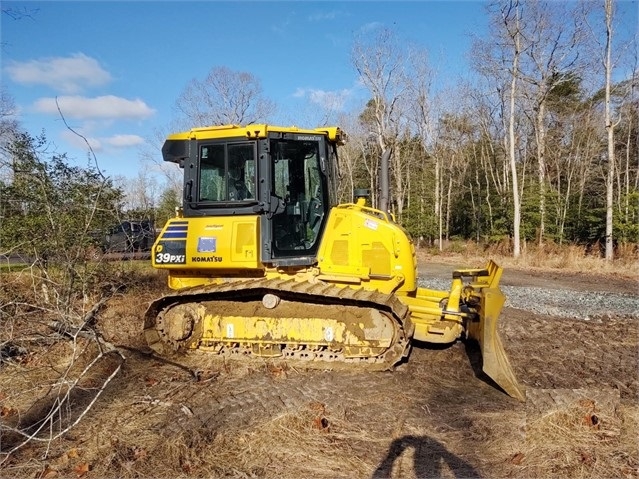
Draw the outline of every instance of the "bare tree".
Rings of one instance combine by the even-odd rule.
[[[441,165],[442,157],[433,151],[438,131],[434,117],[434,101],[431,95],[431,90],[433,78],[433,73],[424,61],[417,61],[412,64],[414,74],[410,76],[408,91],[410,98],[409,121],[413,124],[413,128],[422,145],[425,152],[432,152],[434,159],[433,167],[435,180],[433,212],[436,218],[441,219],[440,193],[441,187]],[[440,228],[439,249],[443,250],[443,244]]]
[[[521,219],[521,198],[518,169],[521,134],[517,134],[516,129],[518,122],[518,104],[521,72],[520,65],[522,54],[526,46],[522,32],[522,8],[520,0],[510,0],[506,2],[495,2],[489,5],[491,36],[488,40],[476,40],[473,48],[473,52],[479,52],[474,58],[474,68],[486,77],[500,102],[499,110],[502,121],[503,146],[508,160],[510,175],[504,178],[504,184],[509,187],[512,199],[513,216],[512,225],[513,257],[519,257],[521,253],[520,235]],[[509,169],[504,169],[505,176]]]
[[[16,109],[13,97],[4,88],[0,88],[0,141],[4,142],[13,138],[18,128],[18,123],[16,119]]]
[[[156,177],[150,174],[149,170],[141,169],[135,178],[122,178],[120,185],[125,194],[125,209],[131,211],[142,213],[146,216],[151,215],[154,208],[158,203],[161,190]]]
[[[363,187],[360,171],[362,162],[360,161],[363,156],[365,148],[363,146],[366,141],[366,132],[361,122],[357,119],[355,115],[343,115],[339,117],[337,122],[344,131],[347,136],[348,141],[340,148],[339,157],[339,166],[338,170],[339,176],[338,199],[339,203],[355,201],[353,194],[355,189]]]
[[[535,0],[525,2],[525,15],[526,21],[522,23],[522,34],[526,39],[527,47],[522,51],[521,76],[522,81],[529,86],[529,93],[533,118],[531,120],[535,134],[539,196],[539,219],[538,242],[542,245],[546,227],[546,217],[547,125],[548,121],[547,108],[550,94],[564,83],[572,80],[580,67],[578,63],[579,55],[578,47],[583,36],[584,30],[575,11],[570,11],[568,4]]]
[[[636,116],[636,99],[632,98],[637,64],[625,80],[615,83],[613,78],[626,57],[636,43],[637,37],[624,36],[624,30],[616,28],[622,22],[624,3],[609,0],[595,4],[597,10],[584,9],[584,17],[588,19],[595,18],[600,27],[591,25],[591,38],[594,43],[592,53],[593,69],[598,78],[595,82],[599,88],[593,98],[596,106],[603,107],[600,111],[602,132],[600,137],[601,143],[607,145],[599,152],[603,169],[602,173],[605,189],[605,260],[611,262],[614,258],[614,239],[623,239],[623,230],[614,231],[615,199],[615,187],[617,183],[617,199],[620,223],[626,223],[626,216],[621,205],[625,182],[629,178],[621,179],[631,173],[623,164],[618,164],[617,155],[622,155],[624,145],[635,159],[636,147],[632,148],[631,143],[617,140],[616,129],[624,119],[629,123],[623,126],[631,130],[632,118]],[[625,65],[630,66],[632,59]],[[623,115],[627,111],[629,116]]]
[[[9,17],[14,20],[20,20],[26,18],[33,19],[35,15],[39,12],[39,9],[35,9],[24,7],[19,8],[13,7],[2,7],[1,12]]]
[[[176,163],[163,161],[161,149],[168,135],[181,131],[189,130],[195,125],[187,123],[184,119],[182,123],[175,121],[168,125],[154,129],[152,134],[146,139],[144,148],[139,154],[143,163],[147,165],[147,175],[153,175],[153,179],[160,184],[157,191],[163,191],[167,189],[173,190],[178,198],[181,196],[183,185],[183,171]]]
[[[269,100],[263,97],[261,83],[253,74],[246,72],[237,72],[225,67],[213,67],[203,80],[192,79],[180,95],[176,103],[176,110],[182,121],[187,123],[189,127],[214,125],[233,124],[243,125],[261,122],[266,122],[275,110],[274,104]]]
[[[513,51],[512,60],[510,93],[509,98],[510,102],[508,118],[508,142],[512,181],[513,205],[514,209],[513,228],[513,255],[516,259],[521,254],[520,239],[521,209],[521,201],[519,195],[515,140],[515,100],[519,75],[519,64],[522,48],[522,44],[520,26],[520,8],[519,1],[510,2],[508,8],[502,9],[502,17],[504,25],[512,42]]]
[[[400,121],[399,109],[402,96],[406,88],[405,75],[405,56],[396,37],[393,32],[387,29],[381,29],[375,31],[371,36],[361,35],[354,42],[351,54],[352,61],[362,83],[369,91],[371,96],[368,107],[371,133],[378,145],[382,159],[389,158],[398,136]],[[389,207],[388,191],[381,191],[378,206],[382,211],[388,211]]]
[[[615,156],[614,131],[616,124],[613,122],[611,112],[611,79],[613,67],[612,56],[613,20],[614,13],[613,4],[613,0],[605,0],[604,4],[606,37],[604,66],[605,78],[605,94],[604,117],[605,128],[607,133],[607,151],[608,171],[606,181],[606,218],[605,249],[605,260],[612,261],[614,256],[613,243],[613,192],[615,169]]]
[[[11,161],[7,152],[7,148],[10,143],[15,140],[19,129],[19,125],[16,119],[16,110],[14,101],[12,96],[8,94],[4,88],[0,88],[0,181],[10,181],[10,177],[12,173],[10,166]]]
[[[497,5],[492,15],[491,24],[495,27],[493,31],[497,37],[495,42],[496,48],[484,70],[493,66],[497,67],[496,75],[502,80],[497,88],[503,101],[503,117],[505,126],[504,145],[509,160],[511,188],[513,208],[512,236],[513,240],[513,257],[519,257],[521,253],[520,237],[521,217],[521,202],[519,180],[517,168],[518,160],[518,142],[515,130],[517,121],[516,117],[518,92],[520,76],[520,64],[522,52],[524,48],[522,34],[521,5],[519,0],[511,0],[508,2]]]
[[[639,71],[637,67],[639,58],[637,46],[635,42],[634,55],[634,59],[628,94],[630,101],[628,106],[625,110],[627,130],[625,145],[625,163],[624,167],[625,177],[623,183],[618,180],[620,192],[623,192],[623,201],[620,201],[620,208],[626,224],[631,221],[631,217],[630,212],[631,208],[630,201],[630,195],[632,187],[631,174],[633,132],[636,128],[635,122],[639,112],[639,101],[637,101],[637,75]],[[635,191],[639,185],[639,171],[635,171],[634,187]],[[635,163],[637,153],[635,147]]]
[[[442,157],[433,150],[438,132],[434,118],[434,100],[431,93],[432,85],[434,78],[434,73],[427,60],[426,52],[415,50],[410,58],[410,68],[411,74],[407,76],[407,113],[411,126],[411,130],[415,132],[420,141],[425,152],[432,152],[434,159],[435,187],[433,210],[435,217],[441,219],[442,211],[440,202]],[[443,248],[442,238],[440,233],[439,242],[439,250]]]

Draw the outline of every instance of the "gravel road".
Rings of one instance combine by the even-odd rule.
[[[639,319],[639,289],[637,281],[620,278],[605,278],[592,275],[574,274],[573,281],[567,283],[563,281],[561,285],[556,284],[555,278],[557,273],[539,271],[524,273],[517,271],[516,277],[506,269],[501,282],[501,288],[507,299],[504,306],[528,311],[542,315],[564,318],[591,320],[614,317]],[[451,273],[455,267],[450,265],[429,264],[420,269],[419,286],[439,290],[449,290]]]

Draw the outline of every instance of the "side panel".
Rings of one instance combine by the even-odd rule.
[[[318,260],[321,273],[320,278],[326,281],[337,283],[349,283],[384,292],[410,292],[416,290],[416,271],[415,250],[403,229],[378,211],[354,204],[336,206],[331,211],[318,254]]]
[[[226,270],[260,270],[259,253],[259,216],[253,216],[177,218],[169,220],[163,229],[152,249],[152,263],[155,268],[174,270],[187,270],[223,275]]]

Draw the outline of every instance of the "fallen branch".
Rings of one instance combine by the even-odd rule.
[[[47,323],[48,327],[61,336],[71,339],[75,339],[78,337],[82,337],[87,339],[96,340],[101,345],[106,346],[106,352],[117,349],[117,347],[111,343],[107,341],[93,329],[89,328],[85,325],[78,327],[63,321],[51,321]]]
[[[96,314],[108,299],[106,296],[93,306],[89,312],[85,315],[81,326],[76,326],[64,321],[50,321],[46,325],[61,336],[76,341],[80,337],[95,341],[99,349],[99,353],[87,364],[79,375],[74,380],[70,382],[63,394],[59,394],[54,400],[53,405],[34,431],[28,432],[17,427],[13,428],[0,427],[0,432],[4,430],[21,436],[23,440],[6,452],[1,453],[6,456],[0,461],[0,466],[16,451],[32,441],[45,442],[50,442],[62,436],[78,424],[88,413],[111,381],[116,377],[127,357],[116,346],[106,340],[94,329],[89,326],[94,320]],[[38,437],[42,431],[48,429],[52,431],[56,419],[62,416],[63,407],[69,407],[71,394],[97,363],[108,355],[117,355],[120,359],[119,364],[102,383],[93,397],[71,424],[53,434],[52,432],[46,437]],[[67,381],[65,377],[75,360],[73,359],[63,378],[63,382]]]
[[[22,442],[5,453],[6,457],[0,461],[0,466],[16,451],[32,441],[49,442],[54,440],[62,436],[68,432],[82,420],[90,410],[109,384],[116,376],[119,372],[126,358],[118,349],[112,349],[105,352],[102,352],[89,363],[71,385],[63,396],[56,401],[56,406],[50,410],[46,417],[41,422],[40,426],[33,433],[27,433],[17,428],[7,428],[8,430],[25,438]],[[65,403],[68,403],[71,392],[77,387],[81,379],[85,377],[92,368],[97,362],[109,354],[117,354],[120,358],[120,362],[113,372],[109,375],[98,389],[96,394],[73,422],[65,428],[59,431],[54,435],[44,438],[38,437],[38,434],[47,427],[51,428],[55,418],[59,415]]]

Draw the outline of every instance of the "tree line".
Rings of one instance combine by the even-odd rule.
[[[472,240],[485,243],[505,242],[514,256],[520,255],[522,241],[538,243],[576,243],[600,248],[607,259],[612,259],[615,244],[639,242],[639,147],[636,43],[616,43],[618,18],[614,1],[561,3],[531,0],[511,0],[486,4],[490,27],[487,36],[474,38],[470,63],[475,79],[435,92],[436,73],[424,48],[404,41],[394,30],[380,28],[354,36],[350,59],[359,80],[368,93],[368,102],[356,111],[344,112],[331,103],[308,120],[312,125],[339,124],[348,134],[347,144],[340,149],[340,201],[352,201],[355,188],[369,188],[373,206],[390,210],[417,242],[441,247],[446,240]],[[4,91],[0,111],[3,176],[0,180],[1,249],[19,248],[36,240],[32,226],[84,233],[88,242],[92,232],[129,215],[149,217],[161,226],[180,202],[179,169],[169,172],[172,181],[161,187],[144,173],[127,183],[103,176],[94,157],[85,168],[69,168],[64,155],[48,152],[45,137],[28,135],[13,120],[11,99]],[[246,124],[271,121],[277,105],[264,96],[259,79],[250,72],[236,72],[224,67],[213,67],[204,80],[192,79],[176,101],[174,131],[209,124]],[[379,193],[380,157],[388,156],[390,167],[390,194],[386,203]],[[72,235],[63,243],[49,249],[67,253],[72,251]],[[146,155],[157,157],[165,134],[150,141],[155,148]],[[290,118],[295,125],[305,118]]]
[[[390,151],[391,191],[389,208],[413,236],[441,246],[443,240],[455,238],[488,242],[508,239],[514,257],[521,253],[520,241],[601,245],[607,259],[612,259],[614,243],[638,242],[639,234],[639,205],[637,55],[627,44],[613,49],[616,29],[614,1],[566,3],[514,0],[488,4],[490,31],[487,37],[474,39],[471,65],[477,74],[475,81],[435,95],[432,91],[433,72],[425,52],[404,43],[387,29],[356,40],[352,52],[353,64],[372,98],[357,117],[354,137],[344,158],[347,173],[343,193],[346,198],[354,185],[366,184],[376,193],[378,158]],[[623,69],[630,74],[613,82],[613,72]]]

